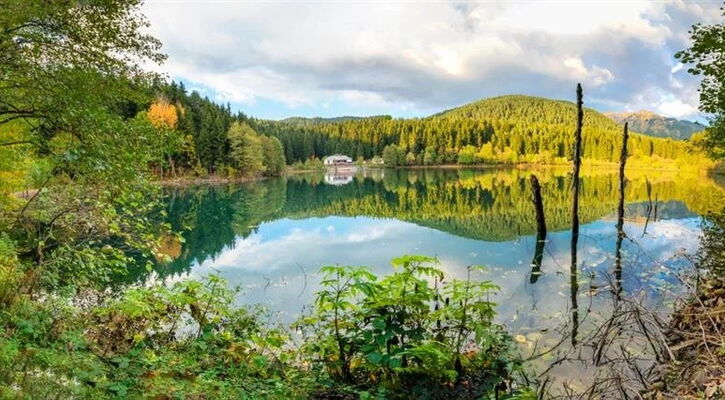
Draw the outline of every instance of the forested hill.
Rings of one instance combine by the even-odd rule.
[[[423,118],[413,119],[374,118],[312,123],[308,122],[255,120],[251,122],[259,132],[277,137],[283,142],[288,162],[337,153],[344,153],[356,158],[360,157],[369,158],[382,155],[386,146],[394,145],[406,164],[421,164],[491,162],[515,163],[520,162],[548,162],[570,158],[573,146],[572,140],[576,113],[572,102],[525,96],[513,95],[486,99]],[[613,121],[595,110],[585,109],[584,134],[584,158],[606,161],[615,161],[619,153],[622,128]],[[632,134],[629,152],[636,158],[649,159],[671,159],[693,157],[687,153],[687,143]]]
[[[480,100],[436,114],[430,118],[449,118],[456,119],[460,118],[488,120],[505,120],[514,121],[517,125],[521,124],[530,126],[541,125],[564,125],[573,130],[576,119],[576,105],[572,102],[568,101],[521,95],[507,95]],[[609,118],[595,110],[584,107],[584,127],[595,128],[613,129],[621,132],[617,125]]]
[[[676,139],[689,139],[693,134],[704,130],[706,126],[697,122],[694,122],[661,116],[650,111],[640,111],[636,112],[610,112],[603,114],[622,125],[627,121],[632,129],[645,134],[657,137],[666,137]]]

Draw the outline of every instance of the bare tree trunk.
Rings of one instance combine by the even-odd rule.
[[[170,165],[172,177],[173,176],[175,179],[177,176],[175,168],[175,165],[172,157],[169,154],[168,159]]]
[[[618,299],[621,293],[622,274],[621,251],[622,244],[625,234],[623,230],[624,216],[625,186],[625,168],[627,157],[628,123],[625,123],[623,131],[623,138],[621,150],[619,169],[619,198],[618,205],[617,228],[617,237],[615,255],[615,291]]]
[[[575,144],[573,158],[572,195],[572,210],[571,253],[570,281],[571,291],[572,315],[572,333],[571,342],[576,346],[579,321],[578,306],[577,298],[578,290],[577,250],[579,233],[579,217],[578,213],[579,193],[579,175],[581,159],[581,140],[583,120],[583,97],[581,84],[577,84],[576,95],[577,93],[577,118],[575,134]]]
[[[533,196],[533,201],[536,215],[537,227],[537,233],[535,251],[532,263],[532,269],[530,277],[530,283],[535,284],[541,274],[541,266],[543,258],[543,254],[547,232],[542,196],[541,195],[541,188],[538,179],[535,175],[531,175],[531,181]]]
[[[579,202],[579,176],[581,160],[581,136],[583,120],[583,112],[582,89],[580,83],[577,86],[577,119],[575,135],[575,144],[573,158],[572,196],[572,254],[576,255],[576,245],[578,240],[579,226],[578,204]]]

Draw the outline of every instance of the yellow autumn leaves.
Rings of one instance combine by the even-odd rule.
[[[176,107],[164,99],[159,99],[151,105],[147,113],[147,117],[153,126],[160,129],[168,129],[172,130],[176,128],[178,121],[178,117]]]

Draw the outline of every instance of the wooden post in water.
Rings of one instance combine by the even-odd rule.
[[[583,110],[582,89],[581,84],[577,84],[577,118],[575,134],[575,140],[573,158],[572,196],[572,254],[576,257],[576,246],[578,241],[579,225],[578,205],[579,201],[579,175],[581,160],[581,136],[583,121]]]
[[[622,274],[621,251],[622,244],[625,234],[623,230],[624,216],[625,184],[625,169],[626,161],[628,156],[627,152],[628,130],[628,123],[625,123],[623,131],[623,136],[619,167],[619,198],[618,205],[617,228],[617,237],[615,255],[615,292],[618,300],[621,293]]]
[[[541,193],[541,188],[540,184],[536,175],[532,175],[530,179],[531,181],[533,195],[533,199],[535,210],[537,225],[537,231],[539,236],[546,236],[547,230],[544,211],[542,198]]]
[[[530,277],[530,283],[535,284],[541,274],[541,265],[543,258],[543,253],[547,232],[540,184],[536,175],[531,175],[531,183],[533,195],[533,201],[535,210],[537,225],[537,233],[535,251],[532,263],[532,269]]]
[[[623,131],[623,137],[620,156],[618,181],[619,185],[619,194],[617,212],[617,222],[616,226],[617,232],[617,239],[615,249],[615,261],[614,272],[615,276],[614,289],[615,298],[612,312],[612,316],[609,320],[594,353],[594,365],[599,366],[605,351],[606,343],[613,329],[616,333],[620,327],[614,325],[616,315],[618,315],[622,288],[622,273],[621,250],[622,244],[625,234],[623,230],[624,216],[625,182],[625,166],[627,157],[628,123],[625,123]]]
[[[581,160],[581,140],[583,120],[583,97],[581,84],[577,84],[576,94],[577,96],[577,117],[573,158],[572,195],[572,206],[571,257],[570,278],[572,313],[572,334],[571,341],[572,345],[576,345],[579,321],[578,316],[578,303],[577,301],[578,285],[577,251],[579,232],[579,217],[578,213],[579,193],[580,182],[579,181],[579,175]]]

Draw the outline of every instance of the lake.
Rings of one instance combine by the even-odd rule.
[[[171,262],[155,269],[155,279],[171,280],[217,273],[242,288],[239,303],[265,305],[272,321],[293,322],[312,303],[318,284],[317,270],[324,265],[366,265],[379,274],[391,273],[390,259],[405,254],[420,254],[438,257],[444,270],[453,277],[465,277],[468,265],[482,265],[488,268],[478,279],[489,279],[501,288],[495,299],[499,321],[514,335],[524,351],[536,352],[543,348],[556,346],[564,335],[585,334],[593,322],[610,307],[616,231],[617,171],[591,168],[582,172],[578,264],[573,281],[570,263],[570,171],[563,169],[456,170],[452,169],[370,169],[351,174],[304,174],[246,184],[166,188],[167,220],[174,230],[182,232],[183,244],[170,247]],[[622,288],[625,293],[640,293],[647,303],[666,311],[675,294],[681,291],[678,274],[692,270],[688,256],[697,251],[704,215],[725,205],[724,189],[707,177],[652,171],[628,171],[624,228]],[[530,179],[533,173],[540,180],[548,231],[539,267],[535,265],[536,229]],[[581,368],[573,364],[556,366],[559,374],[567,375]],[[578,303],[574,314],[573,299]]]

